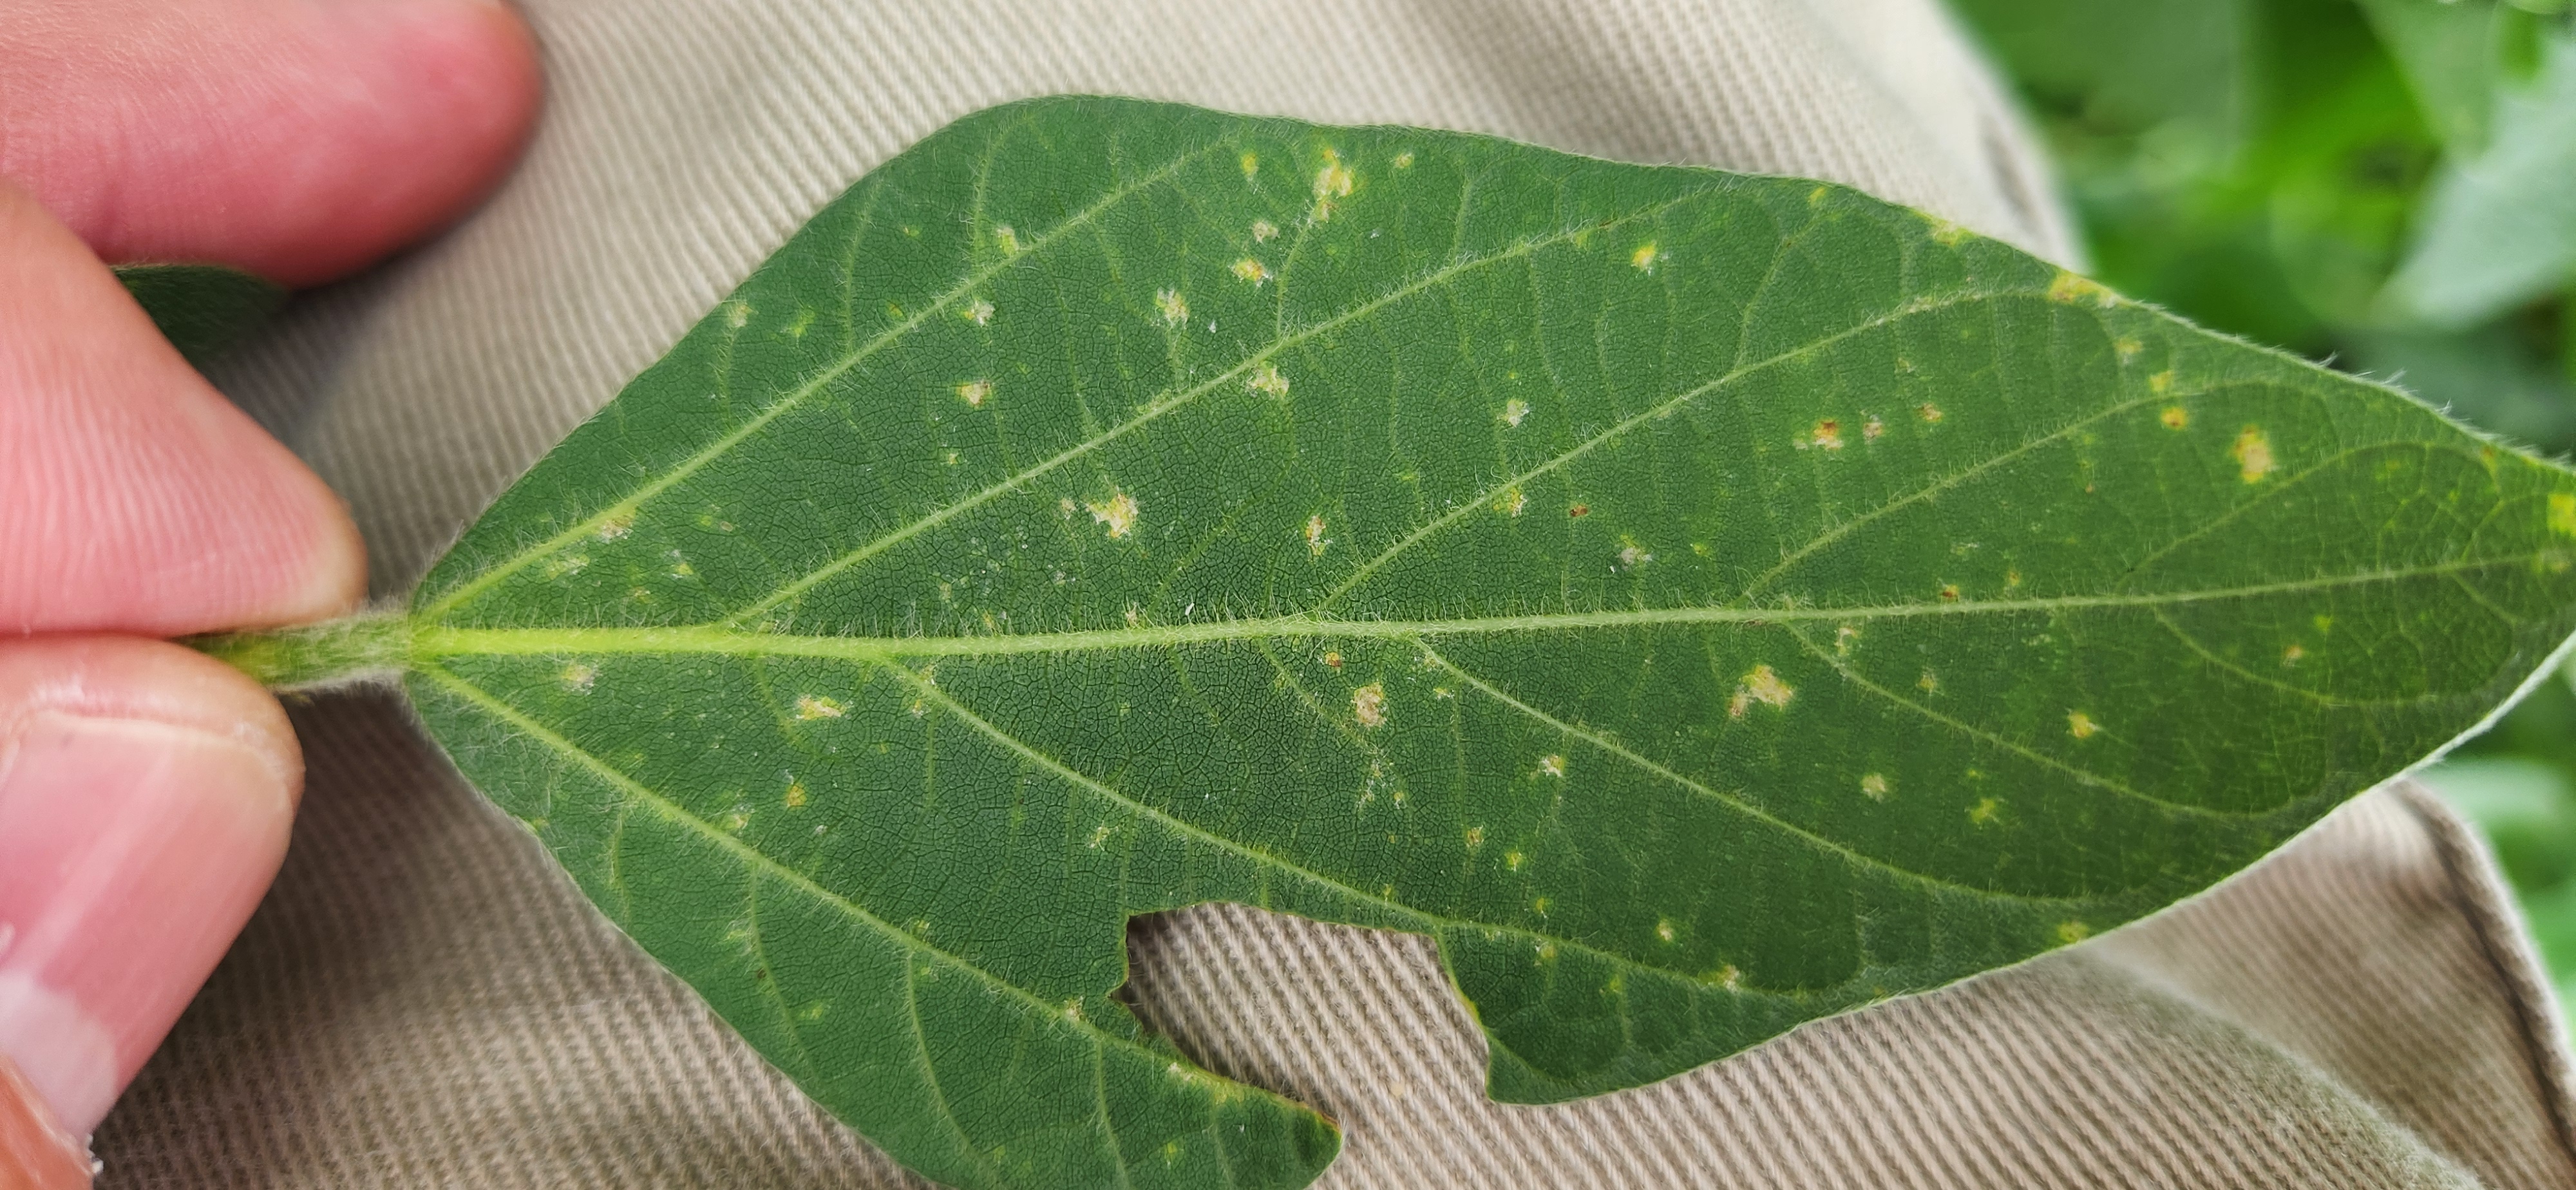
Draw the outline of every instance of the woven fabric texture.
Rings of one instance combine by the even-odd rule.
[[[350,498],[372,547],[378,591],[401,593],[493,495],[670,343],[813,210],[874,164],[958,115],[1012,97],[1072,91],[1125,93],[1338,122],[1389,121],[1477,130],[1628,160],[1685,161],[1842,180],[2076,264],[2076,251],[2039,157],[1990,76],[1932,0],[546,0],[526,0],[548,58],[552,104],[527,163],[485,212],[408,260],[308,300],[216,378]],[[1805,1028],[1756,1051],[1653,1087],[1554,1108],[1503,1107],[1481,1097],[1482,1042],[1421,940],[1212,906],[1138,922],[1131,933],[1137,1011],[1209,1066],[1318,1103],[1346,1126],[1346,1151],[1325,1182],[1340,1187],[2167,1186],[2576,1186],[2566,1054],[2552,1003],[2489,862],[2455,818],[2403,786],[2363,798],[2254,871],[2177,911],[2013,970]],[[591,910],[530,840],[465,787],[387,694],[296,706],[313,773],[286,872],[242,940],[98,1137],[105,1187],[868,1187],[906,1184],[899,1170],[805,1100]]]

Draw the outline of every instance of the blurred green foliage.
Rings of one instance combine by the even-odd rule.
[[[2016,84],[2053,151],[2101,279],[2208,325],[2401,385],[2502,438],[2561,458],[2576,450],[2576,13],[2562,0],[1952,0]],[[2491,837],[2568,1003],[2576,1004],[2576,668],[2568,669],[2425,775]]]

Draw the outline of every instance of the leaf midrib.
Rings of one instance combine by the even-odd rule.
[[[656,627],[473,628],[423,625],[414,630],[410,655],[423,662],[458,656],[517,656],[572,654],[704,654],[750,657],[807,657],[881,662],[903,658],[977,658],[1046,653],[1072,653],[1245,641],[1320,639],[1397,639],[1714,624],[1765,625],[1958,616],[2003,615],[2118,608],[2158,608],[2439,577],[2563,558],[2557,550],[2530,553],[2235,587],[2167,592],[1841,606],[1738,607],[1707,606],[1432,619],[1348,619],[1305,613],[1182,624],[1024,633],[886,636],[805,634],[759,631],[718,624]]]

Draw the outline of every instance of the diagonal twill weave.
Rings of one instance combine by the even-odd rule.
[[[2023,960],[2199,891],[2487,717],[2576,626],[2576,477],[2477,440],[2406,397],[2196,330],[1995,243],[1846,190],[1805,181],[1612,164],[1456,133],[1319,127],[1119,100],[1058,98],[971,116],[868,175],[491,509],[415,596],[409,657],[422,716],[471,779],[535,830],[602,908],[816,1097],[912,1168],[957,1185],[1299,1185],[1331,1159],[1332,1127],[1295,1103],[1196,1071],[1119,1005],[1128,917],[1215,899],[1430,935],[1490,1039],[1497,1098],[1550,1101],[1658,1080],[1832,1013]]]

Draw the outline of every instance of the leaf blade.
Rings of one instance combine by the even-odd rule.
[[[1054,100],[969,117],[865,179],[490,512],[422,587],[411,642],[423,715],[472,779],[534,825],[605,907],[821,1099],[917,1169],[965,1184],[1306,1179],[1330,1156],[1329,1131],[1286,1101],[1169,1069],[1116,1002],[1128,916],[1216,899],[1432,935],[1492,1041],[1495,1095],[1544,1102],[1656,1080],[1826,1014],[2024,959],[2195,892],[2475,723],[2575,627],[2576,483],[2473,440],[2407,398],[2199,332],[1996,244],[1828,185],[1596,162],[1453,133],[1323,128],[1112,100]],[[792,1026],[798,1002],[748,976],[853,951],[856,926],[960,965],[929,990],[945,1028],[815,1042]],[[744,891],[713,919],[682,883],[635,898],[613,860],[624,830],[671,819],[676,870]],[[805,881],[846,908],[783,936],[757,928],[756,889]],[[832,1077],[918,1054],[941,1090],[885,1096]],[[921,1021],[922,984],[879,964],[879,999]],[[985,1043],[1057,1038],[1034,1065]],[[1263,1140],[1229,1151],[1222,1122]]]

